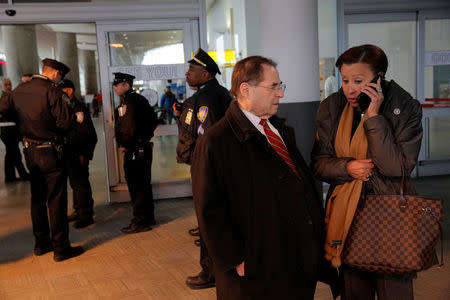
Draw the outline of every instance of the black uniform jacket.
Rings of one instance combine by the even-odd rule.
[[[135,148],[137,146],[141,146],[152,138],[154,134],[153,133],[158,124],[156,114],[145,97],[136,93],[130,89],[130,90],[126,92],[120,105],[115,110],[115,134],[117,142],[120,146],[131,149]]]
[[[293,129],[284,125],[284,121],[275,116],[269,119],[279,132],[302,179],[299,179],[269,144],[266,138],[253,126],[240,109],[236,101],[232,101],[224,118],[217,123],[199,140],[195,149],[193,163],[191,168],[195,206],[202,237],[215,264],[215,273],[218,299],[245,299],[244,295],[250,295],[250,299],[312,299],[311,295],[302,294],[307,290],[312,291],[306,285],[315,284],[318,274],[318,266],[323,250],[323,209],[312,180],[312,175],[297,148]],[[245,260],[245,278],[238,278],[233,269]]]
[[[181,118],[177,118],[177,122],[179,133],[179,138],[177,148],[177,162],[182,163],[191,164],[192,156],[198,136],[204,134],[204,132],[223,117],[231,101],[231,97],[227,89],[221,86],[215,78],[200,86],[197,92],[183,103]]]
[[[42,141],[55,141],[59,142],[64,132],[69,128],[71,120],[69,110],[65,100],[63,91],[55,85],[52,81],[45,77],[40,75],[34,75],[31,81],[21,84],[14,89],[10,94],[6,94],[0,103],[0,114],[4,116],[9,120],[17,121],[21,133],[23,137],[29,138]]]
[[[91,117],[87,108],[83,103],[74,97],[70,101],[69,106],[72,118],[71,126],[67,135],[67,145],[72,153],[85,156],[87,159],[91,160],[93,156],[94,151],[97,141],[97,135]]]
[[[384,99],[378,116],[367,119],[364,124],[364,128],[368,143],[368,152],[367,157],[372,159],[375,166],[371,178],[365,185],[368,193],[383,194],[387,195],[398,194],[400,190],[400,181],[403,169],[405,176],[405,194],[416,194],[409,176],[416,164],[421,145],[422,135],[422,109],[419,102],[393,81],[382,83]],[[327,199],[337,185],[354,180],[346,171],[346,163],[355,158],[337,158],[334,147],[335,138],[341,115],[347,100],[341,88],[339,91],[331,95],[320,104],[316,117],[317,133],[312,153],[312,168],[318,179],[330,183],[330,187]]]

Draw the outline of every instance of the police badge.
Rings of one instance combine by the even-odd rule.
[[[118,111],[119,117],[123,117],[125,115],[127,106],[124,104],[118,107]]]
[[[193,110],[191,109],[189,109],[186,115],[185,119],[185,123],[188,125],[190,125],[192,118]]]
[[[202,123],[204,122],[207,116],[208,112],[208,107],[206,106],[201,106],[198,111],[197,116],[198,120]]]
[[[84,119],[84,113],[81,111],[75,113],[77,122],[80,123],[82,123]]]

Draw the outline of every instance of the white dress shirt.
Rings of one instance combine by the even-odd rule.
[[[257,116],[252,113],[241,108],[241,109],[244,114],[255,127],[267,138],[266,133],[265,135],[264,127],[260,124],[261,118]],[[283,142],[285,145],[284,141],[276,128],[270,123],[269,119],[266,119],[266,122],[271,130],[278,136],[280,137],[280,138]]]

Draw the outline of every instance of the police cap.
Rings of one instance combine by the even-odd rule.
[[[62,77],[64,77],[70,70],[70,68],[64,64],[56,60],[48,58],[45,58],[42,62],[44,66],[48,66],[54,69],[59,71]]]
[[[115,73],[113,73],[115,77],[113,82],[113,86],[114,86],[122,82],[133,82],[133,79],[135,79],[135,76],[129,74],[117,72]]]
[[[61,89],[68,88],[73,88],[71,89],[75,90],[75,87],[72,81],[67,79],[65,79],[57,86],[61,88]]]
[[[210,73],[213,75],[217,74],[215,73],[221,74],[219,68],[215,62],[203,49],[199,48],[196,52],[192,59],[188,61],[188,63],[193,64],[199,65],[203,67]]]

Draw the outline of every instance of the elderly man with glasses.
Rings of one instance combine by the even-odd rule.
[[[200,231],[215,266],[217,299],[313,299],[322,254],[323,212],[321,201],[315,188],[311,173],[296,146],[293,129],[276,116],[280,100],[284,95],[285,86],[281,81],[274,61],[260,56],[252,56],[238,62],[233,70],[231,94],[236,96],[223,118],[206,132],[203,138],[199,140],[195,149],[192,170],[193,192]]]

